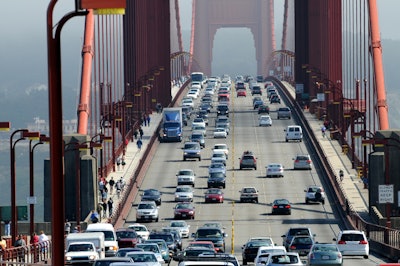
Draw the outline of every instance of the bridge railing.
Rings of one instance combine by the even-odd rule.
[[[287,101],[287,102],[300,120],[302,127],[306,134],[305,135],[308,139],[311,145],[310,146],[319,157],[321,166],[329,183],[328,190],[329,188],[335,197],[333,206],[336,206],[338,212],[342,219],[346,224],[348,228],[366,231],[365,232],[368,238],[371,250],[379,254],[395,261],[400,260],[400,230],[388,228],[387,227],[365,221],[353,208],[349,202],[350,202],[341,186],[341,185],[332,166],[331,166],[310,126],[306,121],[302,108],[300,105],[279,79],[272,77],[268,78],[277,84],[281,89],[283,96]]]

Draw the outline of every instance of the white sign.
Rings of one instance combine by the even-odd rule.
[[[296,86],[295,91],[296,89],[296,94],[302,94],[304,91],[304,84],[298,83],[296,83]]]
[[[325,101],[325,93],[317,93],[317,98],[318,102],[322,102]]]
[[[30,197],[27,197],[27,204],[36,204],[37,202],[36,197],[34,196]]]
[[[394,203],[394,197],[393,192],[394,188],[393,184],[389,185],[379,185],[379,203],[382,204],[390,203]]]

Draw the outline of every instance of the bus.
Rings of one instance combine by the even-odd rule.
[[[205,77],[204,73],[200,72],[192,72],[191,74],[191,78],[192,82],[194,81],[201,82],[201,84],[204,84],[205,78]]]

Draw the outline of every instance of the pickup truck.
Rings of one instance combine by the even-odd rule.
[[[70,244],[69,244],[66,250],[65,257],[65,262],[67,265],[76,264],[88,263],[90,264],[94,262],[95,260],[100,258],[95,246],[94,243],[90,242],[74,242]]]
[[[286,107],[280,107],[277,112],[277,119],[286,118],[291,119],[291,112],[290,108]]]

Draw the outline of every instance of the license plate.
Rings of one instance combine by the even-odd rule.
[[[279,208],[283,208],[283,206],[279,206]]]
[[[186,217],[186,214],[182,214],[182,217]]]
[[[148,219],[149,217],[150,216],[145,216],[145,219]]]
[[[322,258],[324,260],[329,260],[330,258],[331,257],[327,255],[323,255]]]

